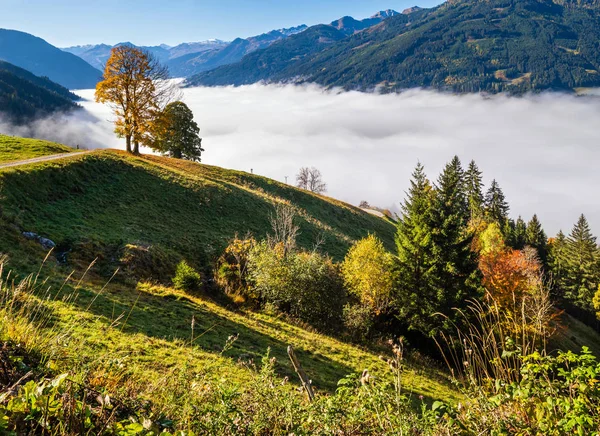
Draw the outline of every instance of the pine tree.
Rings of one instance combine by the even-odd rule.
[[[508,219],[508,214],[509,208],[502,190],[496,180],[493,180],[490,187],[487,192],[485,198],[485,210],[489,219],[498,223],[502,229],[504,229],[506,220]]]
[[[585,216],[582,214],[568,238],[565,249],[566,259],[565,297],[583,309],[593,310],[593,297],[598,287],[600,275],[598,265],[600,255],[596,240],[592,234]]]
[[[399,283],[397,307],[401,319],[405,320],[411,327],[418,328],[419,320],[431,313],[434,308],[427,305],[429,298],[422,298],[430,293],[430,272],[433,255],[431,227],[429,218],[433,195],[433,189],[425,174],[423,165],[418,164],[412,175],[411,186],[402,207],[401,217],[398,221],[396,240],[399,262]]]
[[[527,225],[520,215],[516,222],[513,235],[511,247],[518,250],[522,250],[526,244],[526,239]]]
[[[467,225],[469,218],[469,210],[464,190],[463,173],[459,159],[455,157],[445,168],[439,178],[436,186],[435,195],[431,210],[431,222],[433,249],[433,258],[431,264],[431,288],[427,296],[430,300],[428,305],[433,307],[435,311],[446,315],[450,319],[435,318],[423,319],[421,327],[423,332],[430,335],[435,334],[440,328],[447,329],[451,327],[450,321],[454,318],[456,313],[454,308],[464,308],[468,300],[477,296],[480,288],[480,281],[476,255],[471,249],[472,235],[467,232]],[[434,312],[424,315],[430,315]]]
[[[525,236],[525,244],[530,246],[536,249],[543,266],[546,267],[547,265],[547,237],[536,214],[535,213],[530,222],[527,224]]]
[[[470,212],[470,216],[471,220],[481,216],[483,212],[484,198],[482,188],[483,190],[482,173],[477,166],[474,160],[472,160],[469,165],[468,169],[465,174],[465,189]]]
[[[567,241],[566,237],[562,231],[560,231],[555,238],[551,240],[548,246],[548,267],[551,290],[554,295],[559,298],[564,298],[565,287],[566,285],[567,257],[566,249],[567,245]]]

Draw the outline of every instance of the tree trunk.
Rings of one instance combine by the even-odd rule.
[[[134,142],[133,154],[138,155],[140,154],[139,149],[139,143],[136,139]]]
[[[127,135],[126,138],[126,150],[129,154],[130,153],[132,152],[131,143],[131,135]]]

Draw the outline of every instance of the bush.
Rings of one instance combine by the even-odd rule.
[[[192,267],[185,261],[181,261],[177,266],[175,276],[173,279],[173,283],[176,289],[182,290],[188,292],[197,291],[201,289],[202,281],[201,275]]]
[[[393,289],[395,283],[394,262],[393,257],[386,251],[381,241],[375,235],[371,235],[354,244],[349,251],[342,265],[341,269],[345,284],[350,293],[359,299],[363,305],[368,307],[377,314],[386,311],[391,306]]]
[[[371,332],[374,322],[374,318],[375,316],[372,310],[368,307],[361,304],[347,304],[343,310],[343,316],[344,324],[351,338],[357,341],[363,341],[367,339]]]
[[[215,279],[218,286],[228,295],[235,297],[241,297],[245,300],[256,300],[257,296],[254,292],[248,281],[248,265],[250,253],[257,243],[253,238],[240,239],[236,238],[231,241],[218,261]]]
[[[346,296],[339,270],[330,258],[314,252],[293,252],[286,254],[283,245],[279,244],[272,247],[265,243],[261,243],[251,252],[249,266],[249,275],[255,288],[263,303],[272,303],[280,310],[288,313],[295,317],[316,327],[330,329],[340,325],[342,316],[342,310]]]

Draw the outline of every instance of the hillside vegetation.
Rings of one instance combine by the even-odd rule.
[[[21,360],[45,374],[69,373],[69,379],[110,396],[120,413],[148,416],[153,424],[171,428],[170,419],[176,419],[176,428],[194,429],[201,434],[230,433],[259,418],[231,408],[260,386],[275,394],[272,405],[280,407],[285,398],[302,408],[309,407],[295,388],[299,382],[285,350],[293,345],[318,394],[334,393],[340,379],[355,374],[347,383],[354,385],[365,368],[385,380],[392,380],[388,366],[378,355],[390,356],[390,350],[378,345],[373,352],[315,332],[298,324],[290,324],[280,313],[254,312],[214,302],[208,295],[180,291],[148,281],[154,277],[110,276],[119,265],[124,270],[135,267],[121,258],[125,250],[161,246],[160,262],[183,256],[193,264],[215,257],[236,233],[264,236],[276,203],[289,203],[299,212],[301,232],[299,244],[311,249],[317,237],[324,236],[322,249],[341,259],[353,240],[374,232],[393,247],[394,224],[338,201],[299,190],[266,178],[236,171],[153,156],[132,157],[117,151],[100,151],[85,156],[0,170],[0,253],[6,253],[9,260],[0,259],[1,312],[0,336],[8,344],[21,344],[15,349],[5,347],[2,355]],[[416,353],[406,353],[402,381],[403,390],[414,405],[441,399],[454,404],[460,397],[437,366]],[[30,153],[55,153],[55,144],[13,139],[14,161]],[[35,232],[59,244],[45,263],[46,249],[22,236],[21,231]],[[305,429],[323,424],[302,413]],[[313,411],[334,407],[324,395]],[[367,423],[346,424],[331,415],[331,426],[361,426]],[[278,412],[273,416],[284,425],[288,413]],[[130,420],[129,434],[150,434],[142,427],[135,433]],[[99,256],[97,263],[86,270],[94,256]],[[273,363],[273,380],[267,371]],[[260,359],[268,354],[274,361]],[[228,423],[236,413],[240,418]]]
[[[0,134],[0,163],[29,159],[49,155],[74,152],[73,149],[64,145],[48,141],[10,136]]]
[[[554,2],[547,0],[495,0],[486,2],[459,0],[447,2],[433,9],[421,9],[389,18],[379,25],[309,53],[299,51],[291,42],[298,36],[258,53],[262,62],[250,62],[249,56],[237,64],[200,74],[189,80],[192,85],[239,85],[261,80],[277,82],[308,81],[330,87],[337,86],[347,89],[369,90],[379,86],[385,90],[392,91],[415,87],[427,87],[464,92],[486,91],[491,92],[507,91],[517,93],[533,90],[555,89],[566,90],[600,85],[598,40],[600,36],[600,10],[596,3]]]
[[[74,101],[79,98],[67,89],[45,77],[39,77],[23,69],[6,62],[0,61],[0,114],[13,123],[23,123],[32,119],[61,111],[69,111],[78,107]]]
[[[350,244],[372,232],[377,233],[389,247],[393,247],[394,225],[387,221],[335,200],[314,195],[266,178],[236,171],[153,156],[135,158],[116,151],[100,151],[91,155],[29,167],[4,171],[0,176],[0,186],[3,194],[0,203],[5,218],[15,223],[24,231],[32,231],[51,239],[74,256],[82,255],[86,262],[98,256],[109,259],[119,254],[126,244],[144,247],[155,246],[199,264],[219,254],[236,234],[243,236],[249,232],[261,238],[270,230],[270,218],[277,203],[289,203],[299,210],[301,232],[298,243],[309,249],[323,236],[322,249],[341,260]]]

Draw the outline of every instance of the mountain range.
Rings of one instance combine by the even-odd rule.
[[[247,38],[237,38],[231,42],[227,42],[215,39],[202,42],[185,43],[172,47],[164,44],[157,46],[139,46],[154,55],[169,68],[172,77],[187,77],[225,65],[229,65],[239,62],[247,55],[269,47],[273,44],[304,32],[309,27],[303,24],[292,28],[283,28]],[[80,57],[99,70],[103,70],[105,64],[109,57],[112,48],[123,45],[136,46],[128,41],[111,46],[104,44],[78,46],[63,48],[62,50]],[[396,11],[389,9],[379,12],[368,19],[358,20],[347,16],[334,21],[328,25],[340,31],[344,36],[348,36],[377,24],[390,17],[397,15]]]
[[[95,87],[95,85],[100,78],[102,73],[77,56],[60,50],[42,39],[26,33],[14,30],[0,29],[0,59],[26,70],[37,76],[44,76],[57,83],[69,89],[79,89]]]
[[[51,81],[45,77],[39,77],[23,69],[6,62],[0,60],[0,115],[11,122],[18,124],[30,121],[36,117],[43,116],[59,111],[69,111],[77,107],[75,101],[79,98],[67,89]]]
[[[312,82],[328,87],[364,90],[379,88],[386,91],[396,91],[413,87],[424,87],[462,92],[505,92],[519,93],[549,89],[570,90],[575,88],[600,86],[600,6],[598,1],[542,0],[452,0],[432,9],[412,8],[390,17],[376,25],[347,36],[329,30],[322,26],[316,26],[244,58],[241,62],[198,74],[187,81],[192,86],[239,85],[260,82]]]
[[[199,42],[183,43],[172,47],[165,44],[157,46],[138,46],[151,53],[167,66],[173,77],[185,77],[223,65],[240,61],[245,55],[257,50],[265,48],[275,42],[305,30],[307,26],[301,25],[296,27],[274,30],[267,33],[243,39],[238,38],[231,42],[215,39]],[[112,48],[125,45],[135,47],[131,42],[123,42],[112,46],[105,44],[89,45],[68,47],[61,50],[78,56],[99,70],[103,70]]]

